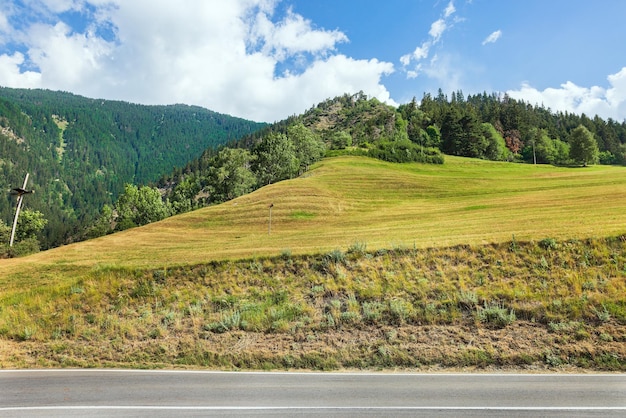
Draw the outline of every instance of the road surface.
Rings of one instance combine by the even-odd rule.
[[[0,370],[0,417],[63,416],[148,416],[152,417],[181,416],[355,416],[426,416],[430,417],[479,416],[526,417],[530,416],[587,417],[626,416],[626,374],[461,374],[357,373],[267,373],[180,371],[67,370]]]

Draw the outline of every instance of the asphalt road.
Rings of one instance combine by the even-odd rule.
[[[0,370],[0,417],[50,416],[148,416],[152,417],[187,416],[355,416],[426,416],[430,417],[487,416],[527,417],[531,416],[586,417],[626,416],[626,374],[425,374],[365,373],[267,373],[180,371],[66,370]]]

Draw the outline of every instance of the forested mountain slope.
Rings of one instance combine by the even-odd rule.
[[[43,212],[48,222],[42,241],[44,247],[55,246],[72,239],[84,226],[92,221],[104,205],[114,202],[126,183],[140,184],[156,181],[163,175],[199,156],[208,148],[218,146],[260,129],[265,125],[216,113],[202,108],[183,105],[149,106],[87,98],[61,92],[0,88],[0,191],[0,219],[9,225],[13,215],[15,202],[8,193],[11,188],[21,186],[26,172],[31,173],[28,188],[36,190],[26,201],[27,207]]]

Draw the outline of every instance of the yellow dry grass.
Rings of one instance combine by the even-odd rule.
[[[248,258],[278,254],[285,251],[297,254],[324,252],[337,248],[345,249],[355,243],[366,243],[368,250],[395,247],[440,247],[462,244],[476,245],[517,240],[599,237],[623,234],[626,230],[626,170],[622,167],[598,166],[583,168],[562,168],[490,162],[470,159],[447,157],[445,165],[394,164],[358,157],[337,157],[322,161],[302,177],[268,186],[253,193],[223,204],[170,218],[160,222],[89,241],[66,246],[19,259],[0,260],[0,286],[40,286],[105,266],[158,268],[171,266],[204,263],[212,260]],[[273,204],[271,234],[269,226],[269,204]]]

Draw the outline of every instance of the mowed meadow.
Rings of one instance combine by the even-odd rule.
[[[449,157],[443,165],[395,164],[367,158],[346,156],[325,159],[299,178],[274,184],[234,200],[135,229],[17,259],[0,260],[0,367],[201,367],[235,369],[276,369],[520,367],[537,369],[569,366],[599,370],[626,370],[626,168],[605,166],[572,168],[505,163]]]
[[[54,249],[21,259],[0,260],[0,275],[3,286],[10,285],[11,277],[34,278],[51,273],[103,266],[116,266],[153,268],[202,263],[214,260],[247,258],[276,255],[286,251],[295,254],[323,253],[335,249],[344,249],[357,242],[366,244],[369,250],[397,247],[419,248],[490,244],[516,240],[528,240],[603,237],[626,233],[626,171],[623,167],[599,166],[572,168],[493,162],[447,156],[445,165],[396,164],[360,157],[338,157],[324,160],[301,177],[267,186],[253,193],[220,205],[173,217],[160,222],[89,241]]]

